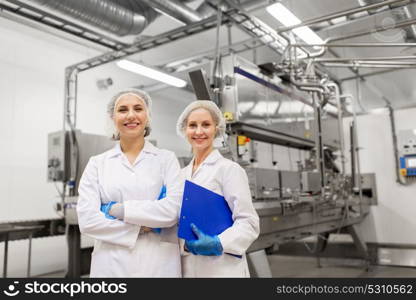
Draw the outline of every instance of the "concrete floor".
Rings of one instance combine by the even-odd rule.
[[[321,258],[320,263],[322,267],[318,267],[317,259],[313,257],[270,255],[268,258],[273,277],[295,278],[299,277],[316,278],[326,277],[329,278],[338,278],[345,277],[349,278],[366,277],[372,278],[385,277],[389,278],[400,277],[409,277],[416,278],[416,268],[404,267],[382,266],[371,266],[367,272],[364,260],[348,259]]]
[[[277,255],[269,255],[268,258],[273,277],[282,278],[296,278],[300,277],[313,278],[338,278],[345,277],[350,278],[367,277],[371,278],[384,277],[390,278],[399,277],[409,277],[416,278],[416,268],[384,266],[371,266],[368,272],[366,270],[366,266],[362,260],[346,259],[321,258],[321,267],[318,268],[317,259],[313,257],[287,256]],[[65,274],[65,271],[58,271],[56,272],[34,277],[62,278]]]

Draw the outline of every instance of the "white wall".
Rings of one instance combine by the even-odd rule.
[[[47,133],[62,128],[62,120],[64,67],[93,55],[92,51],[17,24],[0,18],[0,88],[0,128],[3,133],[0,150],[0,189],[1,199],[0,222],[50,218],[58,217],[51,208],[56,196],[55,186],[46,183]],[[36,239],[33,243],[32,274],[39,274],[64,269],[66,265],[66,247],[63,237]],[[8,276],[26,276],[27,241],[10,242],[9,252]],[[3,257],[3,247],[0,248],[0,256]],[[2,268],[3,260],[0,261],[0,268]]]
[[[361,172],[364,173],[376,172],[376,177],[378,200],[378,206],[371,206],[371,212],[361,225],[365,239],[369,242],[409,244],[416,244],[416,220],[415,216],[416,210],[416,185],[402,186],[396,182],[393,143],[388,112],[382,114],[361,116],[357,118],[358,130],[358,142],[360,149]],[[408,109],[395,111],[396,127],[396,131],[416,128],[416,109]],[[349,147],[349,138],[348,125],[351,121],[350,117],[344,121],[344,128],[346,133],[347,147]]]
[[[52,218],[58,218],[52,207],[57,198],[57,193],[54,186],[46,181],[47,151],[47,134],[61,129],[63,121],[64,69],[68,66],[99,54],[97,50],[74,43],[8,20],[0,18],[0,96],[0,127],[2,134],[0,153],[0,222]],[[79,79],[77,128],[89,133],[106,134],[106,105],[111,96],[120,88],[145,84],[149,81],[116,68],[113,63],[80,74]],[[185,143],[177,139],[175,131],[176,119],[186,104],[193,100],[193,94],[169,88],[150,95],[153,97],[153,131],[150,138],[157,140],[159,147],[171,149],[182,155],[188,154],[189,150]],[[67,259],[66,243],[64,236],[49,238],[33,240],[32,276],[66,269]],[[9,243],[9,253],[8,276],[26,277],[27,240]],[[111,77],[115,84],[108,90],[100,91],[96,86],[96,79]],[[0,258],[3,258],[3,243],[0,247]],[[0,270],[4,261],[0,259]]]

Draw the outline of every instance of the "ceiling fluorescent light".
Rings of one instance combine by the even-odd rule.
[[[266,10],[275,18],[285,26],[287,27],[296,25],[301,24],[301,20],[294,15],[293,13],[280,3],[276,3],[267,7]],[[293,29],[292,31],[307,44],[324,44],[324,42],[316,33],[306,26],[304,26],[297,28]]]
[[[180,88],[187,86],[187,82],[181,79],[175,77],[153,69],[127,60],[121,60],[116,62],[117,66],[125,70],[142,75],[161,82]]]

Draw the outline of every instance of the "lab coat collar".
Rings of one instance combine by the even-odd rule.
[[[187,179],[191,178],[197,174],[203,165],[208,164],[215,164],[219,159],[223,157],[220,152],[216,149],[214,149],[205,159],[195,172],[193,175],[192,172],[193,166],[195,158],[194,156],[191,161],[185,168],[185,175]]]
[[[201,165],[208,164],[213,164],[218,160],[223,157],[220,152],[216,149],[214,149],[205,159],[202,163]],[[191,166],[191,170],[194,163],[195,157],[196,156],[194,156],[191,161],[188,165],[189,166]]]
[[[118,141],[113,148],[109,151],[109,156],[110,158],[118,156],[122,154],[121,147],[120,148],[120,144]]]
[[[221,158],[223,157],[219,151],[218,149],[214,149],[203,162],[203,164],[213,164]]]
[[[146,140],[145,141],[144,147],[142,151],[149,153],[151,153],[157,155],[159,153],[159,149],[153,145],[153,144]]]
[[[157,155],[159,153],[159,149],[153,145],[153,144],[146,140],[145,141],[144,146],[142,150],[144,152],[153,154]],[[119,142],[117,142],[115,146],[110,150],[109,157],[116,157],[122,154],[122,152],[121,147]]]

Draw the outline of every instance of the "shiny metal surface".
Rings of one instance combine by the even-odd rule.
[[[280,197],[280,188],[279,171],[271,169],[255,168],[250,167],[245,169],[248,176],[250,188],[252,194],[253,200],[276,199]]]
[[[120,36],[140,33],[150,21],[145,16],[128,9],[114,2],[106,0],[83,0],[85,1],[63,0],[58,1],[54,0],[32,0],[32,1],[48,8],[52,9],[69,16],[95,26],[99,28],[113,33]]]
[[[383,248],[378,248],[378,262],[380,265],[401,266],[416,267],[416,249],[403,249]]]

